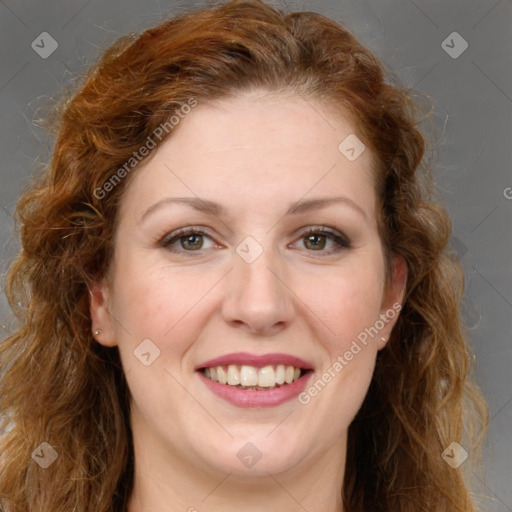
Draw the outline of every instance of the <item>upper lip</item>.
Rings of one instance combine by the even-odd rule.
[[[258,367],[261,367],[269,365],[290,365],[300,369],[312,370],[313,366],[306,361],[298,357],[282,353],[273,353],[261,355],[252,354],[244,352],[237,353],[232,353],[214,358],[201,363],[194,368],[196,370],[213,367],[233,364],[234,365],[246,365]]]

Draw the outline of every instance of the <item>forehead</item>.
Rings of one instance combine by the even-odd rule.
[[[372,156],[366,148],[356,160],[350,161],[340,148],[340,144],[349,137],[354,137],[355,126],[348,118],[329,111],[326,105],[314,100],[296,96],[265,95],[259,91],[220,101],[198,104],[180,123],[168,139],[158,147],[150,160],[136,170],[124,200],[132,204],[143,205],[169,194],[213,198],[219,202],[226,202],[248,211],[261,208],[263,202],[269,209],[272,204],[295,201],[306,195],[324,195],[339,192],[367,205],[368,213],[372,216],[374,204]]]
[[[187,156],[192,156],[192,149],[200,148],[202,152],[214,153],[241,150],[287,151],[293,150],[298,156],[310,155],[308,161],[318,159],[318,150],[336,151],[341,138],[355,131],[355,127],[348,115],[334,115],[327,105],[315,100],[298,96],[270,94],[259,91],[253,91],[230,98],[198,105],[182,122],[174,136],[175,142],[187,150]]]

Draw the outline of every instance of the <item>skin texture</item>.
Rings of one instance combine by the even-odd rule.
[[[280,510],[342,511],[340,492],[345,469],[347,429],[362,403],[370,383],[377,352],[385,346],[397,315],[356,354],[306,406],[293,399],[277,407],[242,409],[225,402],[208,390],[193,367],[211,358],[242,351],[255,354],[284,353],[300,357],[313,364],[315,372],[309,382],[314,382],[348,349],[359,334],[376,323],[380,315],[402,301],[406,278],[405,263],[395,258],[390,286],[385,286],[384,256],[377,228],[371,154],[368,148],[352,163],[337,149],[341,141],[355,130],[351,124],[314,101],[253,91],[231,99],[197,106],[146,164],[137,168],[121,204],[114,257],[107,277],[93,288],[91,307],[93,329],[102,329],[96,341],[107,346],[118,346],[132,397],[132,423],[136,464],[135,481],[129,512],[239,510],[241,502],[245,511]],[[166,197],[196,197],[217,202],[226,209],[225,217],[199,212],[184,204],[165,203],[141,218],[147,209]],[[357,204],[337,203],[320,210],[284,216],[290,205],[301,199],[342,196]],[[178,238],[173,243],[176,253],[158,243],[164,236],[189,225],[207,232],[209,236],[184,247]],[[320,250],[303,235],[307,229],[326,226],[350,239],[351,246],[334,253],[337,243],[320,235]],[[264,251],[254,262],[248,263],[234,250],[248,235],[254,238]],[[132,353],[144,339],[150,339],[160,350],[160,356],[147,367]],[[263,456],[251,469],[242,464],[236,453],[250,441]]]

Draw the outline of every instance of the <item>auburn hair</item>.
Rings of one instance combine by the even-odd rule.
[[[146,141],[192,98],[201,103],[232,97],[244,90],[259,89],[317,100],[350,116],[360,138],[374,155],[380,236],[388,255],[402,255],[408,266],[408,282],[403,307],[388,344],[378,354],[373,378],[366,398],[349,429],[345,477],[339,488],[346,512],[467,512],[477,510],[470,493],[470,482],[463,472],[476,458],[487,420],[487,408],[480,392],[470,379],[473,359],[459,310],[463,287],[463,272],[448,246],[452,223],[436,197],[422,123],[427,116],[412,92],[396,83],[375,56],[340,24],[314,12],[283,12],[259,0],[233,0],[176,16],[140,34],[123,37],[106,50],[71,96],[61,102],[55,119],[56,141],[51,160],[19,199],[16,215],[22,249],[10,267],[6,280],[6,294],[17,321],[11,335],[0,344],[0,508],[5,512],[119,512],[125,510],[134,479],[134,460],[129,413],[129,395],[117,349],[104,347],[92,338],[88,290],[105,274],[111,260],[119,204],[136,167],[104,193],[106,184]],[[470,459],[456,470],[443,460],[441,453],[456,440],[470,453]],[[45,441],[58,453],[58,461],[44,470],[30,456]],[[161,140],[173,135],[168,129]]]

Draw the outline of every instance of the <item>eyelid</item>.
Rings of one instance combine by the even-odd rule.
[[[193,226],[186,226],[188,227],[179,228],[167,234],[159,241],[159,245],[165,248],[169,247],[171,243],[176,240],[189,234],[198,234],[209,238],[217,244],[212,235],[209,234],[205,229]],[[186,251],[182,250],[181,252],[200,252],[198,251]]]
[[[338,253],[342,250],[351,248],[352,244],[349,238],[343,233],[336,229],[325,226],[313,226],[302,230],[301,230],[296,240],[297,241],[311,234],[320,234],[325,236],[336,244],[336,247],[326,250],[321,250],[317,251],[311,250],[304,250],[309,253],[318,253],[319,256],[327,256]]]
[[[320,234],[325,236],[336,244],[337,246],[328,250],[318,250],[318,251],[303,249],[301,250],[310,253],[318,253],[319,256],[326,256],[337,253],[344,249],[348,249],[352,247],[350,239],[343,233],[334,228],[321,225],[322,226],[312,226],[298,230],[292,243],[293,244],[305,237],[311,234]],[[200,253],[207,249],[200,249],[193,251],[188,251],[184,249],[180,249],[172,248],[171,243],[174,243],[181,238],[190,234],[195,234],[210,238],[216,245],[220,245],[206,229],[194,226],[187,226],[175,230],[167,234],[160,240],[159,245],[173,252],[178,253]]]

